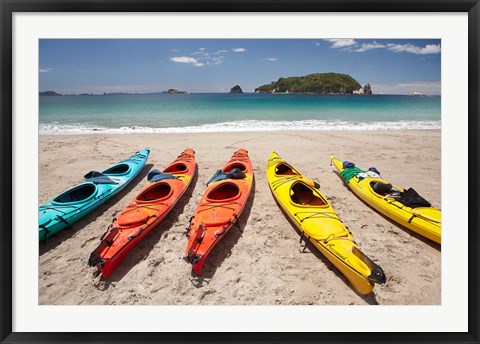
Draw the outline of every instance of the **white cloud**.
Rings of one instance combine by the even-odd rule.
[[[428,44],[424,47],[419,47],[412,44],[397,44],[389,43],[391,44],[387,44],[387,49],[396,53],[402,52],[406,52],[416,54],[436,54],[441,52],[441,48],[440,44],[435,45],[433,44]]]
[[[367,43],[359,43],[352,39],[323,39],[331,44],[331,48],[341,49],[342,50],[352,52],[364,52],[375,49],[379,49],[383,48],[396,53],[404,52],[423,55],[426,54],[436,54],[441,52],[441,48],[440,44],[428,44],[423,47],[408,43],[409,44],[400,44],[390,43],[384,44],[378,43],[374,41]]]
[[[191,57],[182,56],[180,57],[172,57],[170,60],[174,62],[181,63],[196,63],[197,61],[196,59]]]
[[[205,56],[208,56],[209,54],[205,52],[206,48],[199,48],[198,51],[195,52],[190,54],[191,55],[199,55],[201,54]]]
[[[206,48],[198,48],[198,50],[188,54],[187,56],[179,56],[170,58],[171,61],[179,63],[184,63],[191,64],[198,67],[205,66],[219,65],[223,63],[225,57],[229,52],[229,50],[222,49],[211,53],[208,53]],[[239,53],[247,51],[245,48],[236,48],[230,50]],[[273,59],[268,61],[274,61]]]
[[[323,40],[332,43],[331,48],[340,48],[349,47],[354,45],[358,43],[353,39],[325,39]]]
[[[276,58],[268,58],[261,60],[263,61],[267,61],[271,62],[278,61],[278,59]]]
[[[48,68],[41,68],[40,67],[39,72],[44,73],[50,72],[54,69],[52,68],[46,67]]]
[[[179,52],[179,50],[175,49],[170,49],[171,52]]]
[[[192,57],[185,56],[182,56],[178,57],[172,57],[170,60],[177,63],[183,63],[192,64],[199,67],[202,66],[204,66],[204,63],[199,62],[198,60]]]
[[[359,52],[365,52],[374,49],[385,48],[386,46],[378,43],[374,41],[371,43],[362,43],[360,46],[360,47],[353,49],[350,51]]]

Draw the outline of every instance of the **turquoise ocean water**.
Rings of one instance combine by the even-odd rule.
[[[135,95],[54,96],[42,96],[39,100],[39,112],[40,134],[83,134],[106,133],[154,133],[221,132],[291,130],[393,130],[416,129],[441,129],[441,96],[418,97],[397,95],[375,95],[371,96],[339,95],[293,95],[249,94],[139,94]]]

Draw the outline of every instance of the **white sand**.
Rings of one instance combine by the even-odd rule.
[[[40,137],[40,177],[39,200],[41,204],[81,181],[84,174],[91,170],[102,170],[145,147],[152,149],[147,165],[137,178],[121,193],[83,219],[39,245],[39,304],[205,304],[227,305],[314,304],[441,304],[441,251],[440,246],[386,219],[358,199],[342,182],[330,166],[329,155],[354,162],[361,168],[376,167],[389,182],[402,187],[413,187],[435,206],[441,207],[440,131],[426,131],[350,132],[277,132],[247,133],[44,136]],[[355,292],[342,274],[316,250],[301,252],[299,236],[275,202],[268,186],[265,173],[265,166],[272,149],[308,177],[319,181],[323,192],[354,236],[362,251],[384,269],[388,280],[385,285],[376,285],[373,293],[365,297]],[[145,184],[147,172],[153,168],[162,169],[188,147],[195,148],[198,167],[198,178],[165,220],[134,248],[109,280],[95,274],[96,269],[87,267],[88,258],[115,215],[120,212]],[[201,277],[193,276],[190,265],[182,261],[187,239],[182,235],[211,175],[229,159],[235,150],[242,147],[248,149],[253,164],[256,182],[249,202],[240,218],[243,232],[233,229],[216,247],[208,258]]]

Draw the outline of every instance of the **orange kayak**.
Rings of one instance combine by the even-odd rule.
[[[203,266],[208,255],[216,244],[224,237],[237,221],[246,203],[252,188],[253,178],[253,171],[250,159],[248,153],[245,149],[240,149],[234,153],[230,160],[222,169],[217,172],[207,184],[208,186],[190,222],[190,225],[187,231],[188,244],[186,250],[184,260],[191,264],[196,274],[200,275]]]
[[[108,278],[134,246],[164,219],[184,193],[190,184],[196,170],[195,153],[192,149],[186,149],[180,156],[161,172],[156,170],[150,172],[148,178],[149,182],[110,225],[105,233],[101,238],[101,243],[91,254],[89,260],[89,266],[96,266],[100,270],[104,277]]]

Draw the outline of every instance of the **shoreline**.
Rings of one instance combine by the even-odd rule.
[[[231,131],[209,131],[187,132],[114,132],[96,131],[81,133],[60,133],[56,134],[50,133],[38,133],[39,138],[57,137],[84,136],[95,136],[104,135],[108,137],[118,135],[118,136],[141,135],[189,135],[193,134],[197,135],[218,134],[238,134],[236,135],[246,134],[279,133],[277,134],[300,133],[326,133],[330,132],[341,133],[375,133],[408,132],[434,132],[436,131],[441,132],[442,128],[433,128],[429,129],[425,128],[419,129],[411,128],[413,129],[381,129],[377,130],[369,129],[364,130],[362,129],[357,130],[343,129],[320,129],[302,130],[298,129],[290,130],[279,130],[273,129],[273,130]],[[119,128],[114,128],[118,130]]]
[[[152,149],[146,165],[138,177],[120,194],[81,220],[39,246],[39,304],[76,305],[80,304],[211,305],[362,305],[374,304],[395,305],[441,305],[441,247],[388,220],[365,204],[348,190],[330,166],[329,155],[356,163],[361,169],[375,166],[386,180],[401,187],[412,187],[435,206],[441,207],[441,129],[409,129],[405,130],[343,131],[288,131],[197,133],[155,133],[72,135],[39,135],[39,200],[40,204],[82,181],[82,176],[90,170],[100,171],[145,147]],[[388,283],[375,286],[373,293],[365,297],[357,294],[338,270],[314,249],[301,253],[300,237],[272,197],[265,175],[266,162],[272,149],[277,151],[280,156],[306,176],[319,182],[320,189],[353,235],[361,250],[385,271]],[[198,169],[197,177],[179,203],[161,224],[145,237],[130,253],[108,281],[95,274],[95,269],[87,267],[88,258],[111,221],[146,184],[146,176],[152,168],[162,169],[188,147],[195,149]],[[233,229],[216,247],[207,261],[202,278],[191,275],[191,266],[181,260],[186,244],[183,232],[205,189],[205,183],[215,171],[222,166],[239,147],[249,151],[255,175],[255,185],[248,205],[240,217],[242,232]]]

